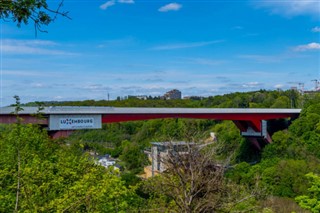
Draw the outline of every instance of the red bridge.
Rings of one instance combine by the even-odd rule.
[[[268,120],[281,119],[285,119],[289,118],[294,119],[298,117],[300,113],[301,109],[273,109],[251,108],[242,109],[236,108],[126,108],[104,107],[46,107],[41,112],[43,120],[33,115],[37,113],[37,107],[24,107],[24,110],[19,112],[19,116],[22,118],[24,123],[30,123],[39,124],[46,127],[53,138],[64,136],[68,136],[73,130],[80,129],[96,129],[101,128],[102,123],[109,123],[130,121],[156,119],[171,118],[207,119],[222,120],[232,120],[240,130],[242,135],[249,138],[253,142],[261,138],[271,143],[271,140],[267,130],[266,124]],[[0,109],[0,123],[12,123],[16,122],[16,115],[12,114],[14,107],[4,107]]]

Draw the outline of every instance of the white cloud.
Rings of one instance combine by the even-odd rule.
[[[47,72],[39,71],[21,70],[2,70],[2,74],[5,76],[20,77],[24,77],[25,79],[30,77],[31,78],[45,77],[46,78],[54,76],[57,77],[61,77],[65,76],[65,73],[60,72],[56,72],[46,71]]]
[[[273,55],[238,55],[238,58],[246,59],[255,61],[261,63],[271,63],[280,62],[284,60],[283,56]]]
[[[131,4],[135,3],[134,0],[118,0],[119,3]]]
[[[113,0],[109,0],[111,1],[108,1],[105,3],[101,5],[100,4],[100,9],[105,10],[109,7],[113,6],[115,3],[115,1]]]
[[[224,40],[217,40],[213,41],[199,42],[181,43],[174,44],[162,45],[151,48],[154,50],[167,50],[180,49],[189,48],[200,47],[210,45],[212,44],[224,42]]]
[[[53,46],[57,46],[58,44],[54,42],[45,40],[25,40],[7,39],[3,39],[1,48],[4,54],[26,54],[47,55],[74,55],[73,53],[69,53],[64,51],[53,49],[52,48]]]
[[[63,96],[56,96],[52,98],[55,100],[59,100],[63,99]]]
[[[104,41],[97,45],[98,48],[102,48],[114,46],[119,47],[127,47],[131,45],[134,45],[136,43],[135,39],[131,37],[126,37],[128,38],[123,38],[111,40],[108,40]]]
[[[245,28],[242,26],[235,26],[230,29],[234,30],[243,30]]]
[[[49,87],[49,86],[42,83],[34,83],[30,85],[33,87],[31,88],[45,88]]]
[[[315,32],[320,32],[320,27],[318,26],[317,26],[311,29],[313,30],[310,31]],[[320,4],[320,3],[319,2],[319,4]],[[320,6],[319,5],[319,7],[320,7]]]
[[[105,91],[113,89],[111,88],[101,84],[88,84],[78,89],[84,89],[92,91]]]
[[[277,84],[273,86],[275,87],[273,88],[280,89],[284,87],[284,85],[282,84]]]
[[[30,47],[26,46],[10,45],[2,45],[2,51],[6,54],[28,54],[45,55],[62,55],[66,54],[62,51],[54,50],[50,50],[42,48]]]
[[[25,40],[9,39],[4,39],[2,42],[3,44],[12,45],[12,44],[20,46],[54,46],[58,45],[57,43],[52,41],[46,40]]]
[[[261,88],[263,84],[258,82],[250,82],[242,84],[242,87],[247,88]]]
[[[280,14],[286,16],[293,17],[291,16],[306,15],[310,15],[318,17],[320,12],[319,0],[296,0],[276,1],[264,0],[262,1],[253,1],[255,5],[259,8],[266,8],[270,9],[272,13],[276,14]]]
[[[316,50],[320,50],[320,43],[318,43],[312,42],[314,43],[310,43],[305,45],[300,45],[294,48],[295,51],[301,51]]]
[[[104,3],[105,4],[100,5],[100,9],[105,10],[110,7],[116,4],[116,1],[117,0],[111,0]],[[117,1],[118,3],[127,4],[133,4],[135,3],[134,0],[119,0]]]
[[[182,5],[177,3],[170,3],[166,5],[165,5],[158,9],[159,12],[164,12],[173,11],[177,11],[181,9],[182,7]]]

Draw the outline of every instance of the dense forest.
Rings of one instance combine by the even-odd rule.
[[[68,138],[53,140],[47,136],[46,131],[35,125],[24,125],[19,123],[0,126],[0,181],[0,212],[22,211],[27,212],[205,212],[320,212],[320,94],[302,95],[295,91],[261,91],[229,94],[193,100],[167,100],[151,99],[147,100],[129,99],[110,101],[103,100],[99,101],[45,102],[40,105],[87,106],[144,107],[188,107],[237,108],[303,108],[300,117],[292,121],[276,121],[291,123],[290,127],[273,133],[271,143],[259,150],[240,135],[239,131],[231,121],[176,119],[160,119],[145,121],[127,122],[103,125],[102,129],[77,131]],[[150,163],[143,151],[150,148],[150,142],[183,141],[203,143],[210,138],[210,132],[214,132],[218,138],[216,142],[202,150],[190,149],[190,156],[177,156],[168,163],[169,167],[165,173],[146,180],[138,177],[143,172],[143,168]],[[96,164],[91,152],[111,155],[118,160],[121,170],[107,169]],[[39,105],[39,103],[28,103],[18,107]],[[184,166],[188,169],[177,169]]]

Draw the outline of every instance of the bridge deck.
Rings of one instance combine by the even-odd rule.
[[[246,108],[157,108],[119,107],[68,107],[62,106],[64,107],[45,107],[41,112],[44,114],[51,115],[57,114],[61,115],[66,114],[102,114],[100,115],[109,114],[300,114],[301,109],[286,109]],[[18,113],[22,115],[24,114],[28,115],[32,114],[36,114],[38,109],[37,107],[24,107],[23,110]],[[0,115],[10,115],[14,111],[14,107],[2,107],[0,110]]]
[[[34,116],[38,111],[38,107],[25,107],[19,112],[19,116],[22,118],[24,123],[34,123],[48,126],[48,130],[53,131],[58,131],[51,137],[57,137],[66,136],[72,132],[68,130],[90,128],[101,128],[101,123],[109,123],[130,121],[156,119],[169,118],[211,119],[218,120],[232,120],[244,135],[259,137],[263,137],[270,142],[271,140],[267,132],[266,125],[264,125],[265,120],[279,119],[284,118],[295,118],[299,116],[301,109],[276,109],[254,108],[139,108],[103,107],[76,107],[63,106],[59,107],[45,107],[42,111],[44,119],[40,119]],[[12,123],[16,122],[16,116],[11,112],[14,112],[15,107],[4,107],[0,109],[0,123]]]

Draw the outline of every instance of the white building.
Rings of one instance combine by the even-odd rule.
[[[107,154],[108,155],[105,155],[101,157],[97,158],[100,160],[97,161],[97,165],[98,164],[105,167],[106,168],[108,168],[110,166],[115,166],[116,162],[115,159],[109,158],[111,157]]]
[[[181,99],[182,96],[181,91],[177,90],[178,89],[174,89],[172,90],[171,90],[165,93],[163,97],[165,100],[172,100]]]

